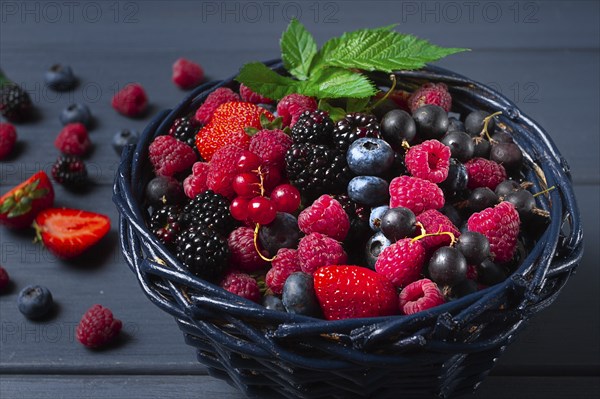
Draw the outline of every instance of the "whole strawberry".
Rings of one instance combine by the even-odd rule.
[[[88,348],[96,349],[104,346],[113,340],[119,333],[122,327],[122,322],[114,318],[111,310],[100,305],[96,304],[91,307],[83,316],[76,329],[76,337],[78,341]]]
[[[517,245],[517,239],[519,234],[520,222],[519,214],[512,203],[504,201],[492,208],[487,208],[480,212],[472,214],[469,218],[467,223],[469,231],[472,231],[480,233],[487,237],[490,245],[490,251],[495,262],[500,263],[510,261],[514,255]]]
[[[413,113],[421,106],[430,104],[442,107],[446,112],[450,111],[452,104],[452,98],[445,83],[425,83],[410,96],[408,100],[410,111]]]
[[[9,191],[0,198],[0,224],[16,229],[29,227],[38,213],[44,209],[51,207],[54,202],[54,190],[52,184],[45,172],[39,171],[32,176]]]
[[[384,276],[364,267],[349,265],[339,265],[337,266],[326,266],[317,270],[313,276],[315,292],[324,315],[327,320],[338,320],[352,318],[374,317],[394,315],[398,313],[398,298],[394,285]]]
[[[417,280],[421,275],[426,256],[426,251],[421,241],[408,238],[400,240],[385,248],[378,257],[375,266],[376,271],[386,277],[397,287],[403,287]]]
[[[29,94],[18,85],[7,78],[0,69],[0,112],[7,120],[14,122],[19,122],[25,120],[30,116],[33,106]]]

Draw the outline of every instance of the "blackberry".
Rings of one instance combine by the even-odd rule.
[[[334,126],[333,122],[326,112],[317,110],[318,111],[306,111],[302,114],[294,125],[291,130],[291,135],[294,142],[295,143],[327,144],[331,142]]]
[[[347,194],[332,195],[341,205],[349,217],[350,225],[349,231],[343,244],[350,261],[356,264],[364,264],[364,244],[369,238],[372,233],[369,224],[370,208],[357,203],[351,200]]]
[[[183,210],[183,217],[186,224],[191,225],[198,226],[204,229],[210,228],[215,231],[223,235],[227,235],[237,226],[237,222],[233,218],[229,210],[230,203],[227,198],[211,190],[207,190],[189,201],[185,206]]]
[[[156,237],[166,246],[171,249],[175,248],[175,243],[178,236],[184,226],[182,219],[181,207],[177,205],[167,205],[157,210],[153,213],[149,223],[149,226]]]
[[[370,137],[379,138],[381,137],[380,130],[380,126],[375,116],[373,115],[361,113],[352,113],[345,116],[345,118],[337,122],[333,131],[333,138],[334,146],[341,150],[346,151],[353,142],[360,138]]]
[[[169,135],[172,136],[178,140],[185,143],[193,149],[201,162],[203,160],[200,156],[195,143],[195,138],[202,126],[195,118],[189,116],[187,117],[183,117],[176,119],[172,125],[169,130]]]
[[[76,187],[77,186],[81,186],[85,184],[87,180],[87,170],[83,161],[80,157],[73,155],[60,155],[52,167],[51,173],[55,181],[66,186]]]
[[[339,194],[345,192],[349,181],[352,177],[352,173],[347,165],[345,152],[320,144],[298,143],[294,143],[286,153],[286,171],[291,184],[300,190],[307,200],[312,200],[325,193],[332,194]]]
[[[21,121],[27,118],[32,108],[32,103],[29,94],[16,84],[5,77],[1,70],[0,72],[0,113],[6,118],[11,121]]]
[[[200,226],[190,226],[179,235],[176,241],[176,256],[188,269],[192,273],[201,278],[212,281],[216,281],[220,278],[227,267],[229,255],[229,251],[226,239],[211,229],[206,229]]]

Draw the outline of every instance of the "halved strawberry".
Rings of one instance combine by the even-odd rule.
[[[275,117],[267,110],[254,104],[245,102],[229,102],[221,105],[214,112],[208,124],[201,129],[197,134],[195,143],[200,154],[206,161],[210,160],[215,152],[220,148],[226,145],[232,144],[244,149],[248,149],[250,141],[250,136],[246,133],[245,128],[252,128],[259,129],[262,127],[261,120],[261,115],[265,115],[270,122]]]
[[[50,208],[39,213],[35,219],[34,226],[36,230],[38,240],[43,242],[47,249],[59,258],[72,258],[78,256],[90,247],[96,244],[101,238],[105,236],[110,229],[110,219],[104,215],[80,210],[63,208]]]
[[[323,266],[314,273],[314,289],[324,315],[326,319],[333,320],[394,315],[399,312],[398,303],[398,296],[393,284],[384,276],[364,267],[348,265]]]
[[[38,213],[42,210],[52,206],[54,201],[54,192],[53,187],[48,177],[44,171],[39,171],[26,180],[15,187],[5,194],[0,199],[0,223],[11,228],[22,228],[29,227]]]

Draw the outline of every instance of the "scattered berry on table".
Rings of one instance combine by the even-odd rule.
[[[184,58],[180,58],[175,61],[172,67],[173,72],[172,75],[172,80],[174,84],[183,89],[190,89],[199,85],[204,80],[204,71],[200,65]]]
[[[363,138],[381,138],[381,131],[379,123],[374,115],[363,113],[352,113],[347,115],[336,123],[333,132],[333,145],[341,150],[348,150],[351,144],[357,140]]]
[[[84,185],[87,181],[87,169],[83,160],[79,157],[75,155],[60,155],[53,165],[51,171],[53,179],[58,183],[70,187],[79,187]]]
[[[439,285],[444,286],[451,286],[459,283],[466,279],[467,271],[467,261],[461,252],[454,247],[444,246],[436,250],[432,255],[428,263],[427,268],[428,273],[431,279]]]
[[[417,222],[421,223],[427,234],[431,234],[444,232],[451,233],[456,238],[460,238],[460,233],[456,226],[452,223],[450,219],[437,210],[429,209],[416,216]],[[451,245],[452,240],[449,234],[441,234],[439,235],[428,236],[421,239],[420,240],[427,253],[430,254],[440,247]]]
[[[282,302],[287,312],[301,315],[317,317],[321,316],[321,310],[315,293],[313,275],[299,271],[293,273],[287,278],[282,291]]]
[[[227,240],[214,231],[197,226],[189,226],[178,235],[176,242],[176,256],[190,272],[201,278],[211,281],[216,281],[220,279],[227,267],[229,256],[229,252]]]
[[[256,280],[248,274],[240,272],[233,271],[228,273],[221,282],[220,286],[227,291],[254,302],[259,302],[261,298],[260,290]]]
[[[228,237],[227,241],[230,254],[230,264],[236,269],[247,272],[254,272],[265,268],[269,264],[265,260],[261,258],[256,250],[254,243],[254,229],[247,227],[239,227],[231,232]],[[265,250],[260,250],[263,256],[267,255]]]
[[[357,175],[368,175],[381,176],[391,168],[394,162],[395,154],[391,146],[384,140],[376,138],[359,138],[350,145],[347,152],[347,160],[349,168]]]
[[[27,119],[31,116],[33,105],[29,94],[21,87],[10,80],[0,71],[0,114],[8,120],[12,122],[21,122]]]
[[[18,308],[21,313],[28,318],[33,319],[38,319],[48,315],[54,306],[53,298],[51,293],[46,287],[38,285],[30,285],[21,290],[17,298]]]
[[[425,105],[434,105],[439,106],[446,112],[450,111],[452,104],[452,98],[445,83],[425,83],[412,94],[411,95],[408,100],[408,104],[411,112],[414,113],[419,108]]]
[[[390,189],[388,182],[382,178],[377,176],[357,176],[352,178],[348,184],[347,191],[348,196],[355,202],[368,206],[378,206],[388,202]]]
[[[0,197],[0,224],[4,225],[10,228],[19,229],[29,227],[39,212],[53,205],[55,196],[53,187],[50,180],[44,171],[39,171]]]
[[[270,224],[262,226],[260,228],[258,236],[260,247],[265,249],[268,252],[269,256],[274,256],[281,248],[297,248],[301,233],[298,225],[298,221],[295,216],[289,213],[281,212],[277,212],[275,219]]]
[[[415,233],[417,219],[414,213],[410,209],[403,207],[397,207],[393,208],[390,208],[381,215],[380,226],[381,231],[391,242],[395,242],[403,238],[413,236]]]
[[[55,147],[64,154],[70,155],[74,155],[82,157],[88,153],[91,147],[91,144],[86,127],[81,123],[72,123],[65,125],[56,138],[54,142]]]
[[[45,72],[44,77],[44,81],[47,87],[53,90],[58,91],[67,91],[77,87],[78,81],[73,72],[71,67],[67,65],[58,64],[54,64]]]
[[[0,123],[0,161],[10,155],[14,148],[17,140],[17,133],[15,128],[12,124],[8,123]]]
[[[468,207],[471,211],[476,212],[483,210],[487,208],[492,207],[498,203],[499,199],[495,192],[490,189],[486,187],[478,187],[471,191],[467,200]]]
[[[284,166],[286,153],[291,146],[293,142],[292,138],[281,130],[261,130],[252,136],[249,146],[249,150],[260,157],[263,163],[278,166]]]
[[[306,111],[311,112],[317,110],[317,102],[314,98],[298,94],[289,94],[281,99],[277,105],[277,115],[283,118],[283,127],[294,126],[301,115]]]
[[[230,202],[227,198],[211,190],[207,190],[187,202],[183,209],[183,217],[188,225],[196,226],[205,229],[209,228],[223,235],[227,235],[234,230],[237,224],[229,212]]]
[[[294,143],[328,144],[332,142],[334,126],[334,124],[327,112],[318,110],[303,112],[291,129],[291,136]]]
[[[61,111],[59,117],[60,123],[64,126],[71,123],[80,123],[86,126],[86,128],[90,128],[92,120],[91,113],[89,109],[85,104],[77,103],[71,104]]]
[[[298,189],[292,185],[288,184],[282,184],[277,186],[271,191],[270,196],[273,205],[278,212],[282,212],[293,213],[298,209],[301,203],[301,195]]]
[[[402,314],[409,315],[435,307],[445,303],[445,299],[444,296],[437,285],[431,280],[425,278],[411,283],[402,290],[399,297],[399,304]]]
[[[390,208],[401,207],[405,207],[418,214],[428,209],[439,209],[443,207],[445,202],[444,195],[441,189],[435,184],[427,180],[404,175],[395,178],[391,181],[389,186],[390,198]]]
[[[339,241],[344,241],[350,228],[349,218],[342,206],[337,200],[328,195],[322,195],[309,206],[302,211],[298,217],[298,223],[300,230],[306,234],[315,233],[320,233]]]
[[[6,290],[10,283],[10,279],[8,274],[5,268],[1,266],[0,267],[0,294],[4,292]]]
[[[139,117],[144,114],[148,107],[148,98],[144,89],[140,83],[129,83],[113,96],[112,101],[112,107],[118,112],[129,117]]]
[[[194,117],[197,122],[204,125],[208,123],[212,117],[217,108],[223,104],[230,102],[236,102],[240,101],[240,96],[228,87],[222,87],[215,90],[209,94],[201,106],[196,111]]]
[[[121,129],[113,136],[112,141],[112,145],[116,153],[120,155],[125,147],[129,145],[136,145],[139,139],[139,134],[137,131],[130,129]]]
[[[312,233],[300,239],[297,250],[298,257],[302,271],[306,273],[313,274],[318,268],[323,266],[345,264],[347,260],[347,255],[342,246],[338,241],[319,233]]]
[[[243,84],[240,84],[239,92],[242,100],[248,102],[259,104],[271,104],[274,102],[273,100],[253,92],[250,88]]]
[[[489,241],[491,254],[494,261],[500,263],[510,261],[515,253],[517,245],[517,240],[520,228],[520,220],[519,215],[513,204],[504,201],[494,207],[485,209],[470,216],[468,220],[468,229],[483,234]]]
[[[451,153],[451,157],[456,159],[461,162],[465,162],[472,158],[475,150],[475,144],[472,138],[466,133],[462,131],[449,131],[441,140],[442,143],[450,148]]]
[[[474,158],[465,163],[469,179],[467,187],[471,190],[480,187],[487,187],[494,190],[498,184],[507,179],[506,169],[500,164],[491,160],[480,158]]]
[[[379,256],[384,249],[390,246],[392,243],[381,231],[374,234],[367,242],[365,249],[365,258],[368,268],[375,270],[375,265]]]
[[[350,318],[377,317],[398,314],[398,298],[394,285],[384,276],[364,267],[347,265],[321,267],[313,276],[315,292],[324,315],[327,320],[338,320]]]
[[[162,135],[155,138],[149,147],[149,157],[155,171],[158,176],[172,176],[178,173],[183,172],[190,168],[197,160],[195,153],[189,146],[170,136]]]
[[[149,224],[154,235],[164,244],[171,249],[175,249],[175,245],[177,237],[184,227],[184,223],[182,219],[182,213],[180,205],[166,205],[156,210],[152,215]]]
[[[447,179],[451,152],[448,147],[437,140],[428,140],[417,145],[410,147],[405,156],[405,164],[410,174],[416,177],[436,183],[440,183]]]
[[[274,293],[278,295],[282,294],[285,282],[292,273],[301,271],[296,249],[282,248],[277,253],[272,262],[272,265],[266,275],[265,280],[267,287]]]
[[[122,322],[114,317],[111,310],[98,304],[95,304],[85,312],[76,329],[76,337],[79,342],[88,348],[95,349],[104,347],[116,338],[121,330],[122,326]]]
[[[484,119],[488,117],[491,113],[481,110],[473,111],[466,116],[464,124],[467,133],[473,137],[478,136],[483,132],[484,124]],[[495,125],[495,118],[490,118],[488,125],[488,132],[491,133],[494,131]]]
[[[35,218],[34,227],[36,231],[37,240],[41,241],[46,248],[57,257],[66,259],[78,256],[96,244],[107,234],[110,229],[110,219],[106,216],[101,214],[74,209],[62,208],[49,208],[40,212]]]
[[[464,256],[468,264],[473,265],[479,264],[491,256],[490,248],[490,244],[486,236],[480,233],[471,231],[465,231],[457,240],[456,247]]]
[[[425,105],[413,111],[413,118],[415,121],[418,133],[422,139],[441,139],[447,131],[449,123],[448,116],[445,110],[439,106],[435,105]]]
[[[375,270],[388,278],[396,287],[403,287],[418,279],[422,271],[426,256],[426,252],[422,243],[418,240],[413,240],[409,238],[405,238],[398,241],[383,249],[376,262],[375,266]]]
[[[168,176],[157,176],[149,181],[145,190],[146,199],[148,203],[155,206],[172,205],[181,203],[184,199],[181,183],[175,178]]]
[[[381,120],[381,128],[382,136],[393,148],[400,148],[404,140],[410,143],[415,138],[417,131],[415,121],[409,113],[403,110],[395,109],[386,113]]]

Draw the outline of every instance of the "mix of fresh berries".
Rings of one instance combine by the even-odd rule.
[[[100,305],[96,304],[86,311],[76,328],[76,337],[79,342],[85,346],[92,349],[97,349],[105,346],[115,339],[121,330],[122,326],[122,322],[114,317],[111,310]]]
[[[394,90],[401,102],[386,101],[386,112],[355,112],[336,117],[317,107],[316,99],[298,94],[287,95],[277,103],[275,116],[264,106],[273,102],[240,85],[239,93],[225,86],[214,91],[198,109],[174,122],[167,135],[155,137],[149,155],[158,179],[168,175],[171,181],[150,182],[147,190],[148,224],[158,240],[168,247],[192,274],[210,281],[235,294],[272,309],[332,320],[417,313],[502,281],[517,267],[516,250],[519,241],[529,245],[537,238],[521,227],[519,222],[538,214],[534,195],[522,183],[523,158],[519,148],[493,120],[499,115],[474,111],[466,115],[449,114],[453,101],[444,83],[430,83],[411,94]]]

